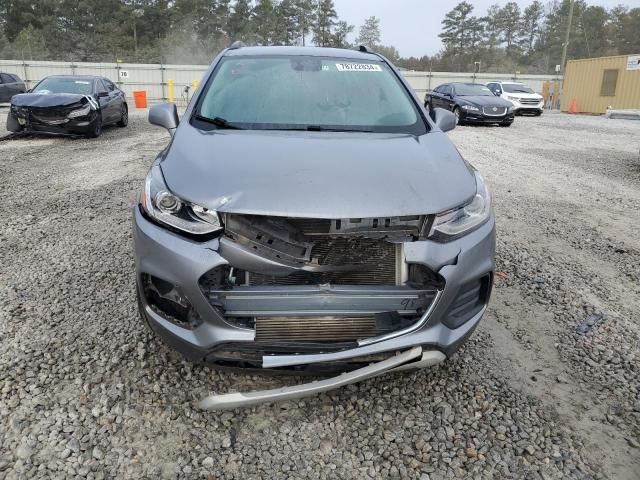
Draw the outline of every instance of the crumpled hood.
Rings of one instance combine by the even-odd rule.
[[[504,107],[508,107],[513,106],[511,102],[502,98],[494,96],[480,96],[463,96],[457,97],[462,100],[478,106],[489,106]]]
[[[49,94],[25,93],[14,95],[11,99],[11,104],[20,107],[61,107],[72,106],[75,104],[84,104],[88,102],[91,102],[95,103],[95,100],[86,95],[78,94]]]
[[[448,137],[443,132],[432,132],[419,137],[409,135],[317,132],[268,132],[221,130],[201,131],[188,124],[178,128],[170,149],[161,166],[168,187],[181,198],[220,212],[316,218],[355,218],[395,216],[434,213],[454,208],[473,196],[475,192],[475,178]]]

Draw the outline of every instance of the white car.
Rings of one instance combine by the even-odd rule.
[[[528,86],[522,83],[497,81],[485,84],[495,95],[510,101],[513,103],[515,114],[532,113],[538,116],[542,114],[544,109],[544,100],[542,96],[536,93]]]

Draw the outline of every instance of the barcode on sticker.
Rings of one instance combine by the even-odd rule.
[[[344,63],[337,63],[336,67],[338,71],[367,71],[376,72],[383,71],[379,65],[371,64],[366,64]]]

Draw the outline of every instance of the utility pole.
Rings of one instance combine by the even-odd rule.
[[[568,17],[567,26],[563,48],[561,64],[562,74],[565,75],[565,66],[568,46],[570,37],[570,33],[572,22],[574,4],[574,0],[569,0],[570,5],[569,8],[569,13]]]

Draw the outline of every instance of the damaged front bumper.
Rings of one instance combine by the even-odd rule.
[[[206,410],[226,410],[247,407],[263,403],[269,403],[280,401],[298,399],[335,389],[383,374],[413,368],[422,368],[438,364],[445,359],[445,355],[438,351],[431,351],[423,352],[422,347],[415,347],[407,351],[391,357],[387,359],[335,377],[305,384],[286,387],[269,390],[244,393],[237,392],[219,395],[212,395],[198,402],[197,407]]]
[[[42,108],[20,107],[12,106],[7,119],[7,130],[14,132],[35,133],[42,133],[54,135],[82,135],[91,133],[94,129],[99,116],[98,110],[91,109],[87,115],[69,118],[68,115],[74,109],[66,108]]]
[[[410,288],[398,282],[395,286],[374,286],[296,285],[277,287],[246,286],[206,289],[201,280],[217,268],[231,266],[267,273],[284,267],[273,260],[252,254],[224,236],[203,242],[189,239],[171,232],[149,221],[136,206],[134,216],[134,237],[136,253],[138,293],[141,313],[151,328],[171,346],[193,361],[205,361],[219,366],[304,372],[347,371],[387,359],[396,353],[418,346],[425,352],[436,351],[449,357],[474,330],[483,315],[489,298],[494,270],[495,224],[493,216],[479,229],[459,239],[446,243],[430,241],[407,241],[398,245],[400,271],[406,266],[421,265],[436,273],[441,282],[430,287]],[[174,288],[185,309],[175,315],[188,319],[182,323],[164,312],[155,288],[151,294],[144,283],[150,278],[159,279],[158,289],[168,292]],[[341,336],[350,329],[355,332],[353,341]],[[388,318],[381,314],[391,309],[395,315]]]

